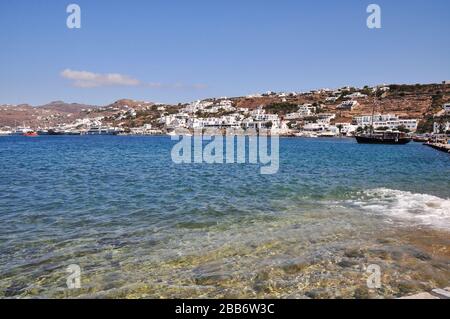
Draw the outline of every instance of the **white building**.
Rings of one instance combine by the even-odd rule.
[[[207,108],[213,105],[214,103],[210,101],[204,101],[198,100],[191,103],[182,110],[183,111],[187,113],[195,113],[199,111],[202,111]]]
[[[402,126],[409,130],[409,131],[414,132],[417,130],[419,120],[415,119],[400,119],[397,115],[387,114],[383,115],[379,114],[378,115],[374,115],[373,120],[373,125],[375,129],[377,128],[386,127],[393,130],[397,129]],[[362,116],[358,116],[353,119],[354,123],[359,126],[363,127],[372,125],[372,115],[364,115]]]
[[[301,119],[303,117],[300,113],[296,112],[294,113],[292,113],[286,114],[285,119],[288,120],[294,120]]]
[[[435,122],[434,125],[433,129],[433,133],[438,134],[442,134],[447,132],[450,131],[450,122],[442,123]]]
[[[225,100],[221,100],[218,105],[219,107],[220,108],[228,110],[229,109],[234,109],[233,104],[234,103],[230,100],[226,99]]]
[[[330,123],[330,121],[336,118],[336,114],[328,113],[320,113],[316,115],[318,124],[319,123]]]
[[[444,104],[443,107],[444,110],[446,115],[450,115],[450,103],[446,103],[448,104]]]
[[[302,104],[304,105],[300,105],[297,111],[305,116],[309,116],[313,115],[316,111],[316,107],[315,107],[310,104]]]
[[[355,99],[362,98],[367,98],[367,95],[363,94],[359,92],[354,92],[356,93],[353,93],[349,95],[345,96],[345,98]]]
[[[324,100],[327,102],[331,102],[332,103],[337,101],[339,97],[333,96],[332,97],[328,97]]]
[[[303,126],[303,131],[314,132],[320,132],[329,131],[330,129],[330,125],[325,123],[308,123]]]
[[[350,100],[349,101],[345,101],[341,103],[341,104],[337,106],[337,109],[342,110],[352,110],[360,104],[356,101]]]
[[[338,131],[339,131],[339,127],[341,128],[340,133],[344,135],[350,135],[353,133],[355,133],[358,127],[358,125],[354,125],[350,123],[336,123],[335,125]]]
[[[361,116],[357,116],[353,117],[353,122],[357,125],[362,127],[371,125],[372,121],[372,115],[363,115]],[[378,122],[395,121],[399,119],[396,115],[388,114],[378,114],[374,115],[373,120],[374,122]]]
[[[247,95],[246,98],[259,98],[263,96],[260,94],[249,94],[251,95]]]
[[[265,110],[261,107],[259,107],[256,109],[251,111],[250,114],[253,117],[258,116],[262,114],[265,114]]]
[[[297,112],[287,114],[285,118],[288,120],[293,120],[300,119],[314,115],[317,109],[310,104],[303,104],[305,105],[300,105],[297,111]]]

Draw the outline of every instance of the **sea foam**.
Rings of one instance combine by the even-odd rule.
[[[371,212],[383,214],[393,219],[407,220],[416,224],[425,225],[442,229],[450,230],[450,199],[445,199],[435,196],[426,194],[414,193],[407,191],[396,190],[384,188],[375,189],[364,191],[358,200],[351,201],[353,204]]]

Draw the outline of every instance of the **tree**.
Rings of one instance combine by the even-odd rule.
[[[398,131],[406,133],[408,133],[411,131],[408,129],[403,125],[402,125],[398,127],[397,126]]]
[[[342,124],[338,124],[337,127],[339,131],[339,135],[341,135],[341,132],[343,128],[343,125]]]

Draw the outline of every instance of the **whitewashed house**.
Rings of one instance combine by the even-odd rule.
[[[443,105],[443,109],[444,109],[446,115],[450,115],[450,103],[447,103]]]
[[[367,95],[363,94],[359,92],[356,92],[349,95],[346,95],[345,98],[354,99],[358,99],[367,98]]]
[[[335,125],[339,133],[339,127],[340,129],[340,133],[343,135],[350,135],[356,132],[358,125],[354,125],[350,123],[335,123]]]
[[[337,109],[342,110],[352,110],[358,106],[359,104],[358,102],[353,100],[348,100],[350,101],[345,101],[341,103],[341,104],[337,106]]]
[[[317,122],[320,123],[330,123],[331,121],[332,120],[336,118],[336,114],[328,113],[320,113],[314,116],[318,117],[317,118]]]
[[[378,115],[374,115],[373,120],[373,125],[374,129],[383,127],[388,128],[392,130],[396,130],[400,127],[404,127],[410,131],[413,132],[417,131],[419,121],[416,119],[400,119],[397,115],[387,114],[383,115],[379,114]],[[363,127],[372,125],[372,115],[364,115],[362,116],[358,116],[353,118],[353,122],[360,127]]]
[[[329,97],[328,96],[325,100],[326,102],[333,103],[337,101],[339,97],[333,96]]]
[[[436,134],[443,134],[449,131],[450,131],[450,122],[442,123],[435,122],[433,128],[433,133]]]

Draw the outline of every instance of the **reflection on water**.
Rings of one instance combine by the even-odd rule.
[[[174,165],[170,160],[171,140],[164,138],[101,137],[74,137],[54,138],[48,137],[31,141],[21,138],[0,139],[2,166],[0,173],[0,297],[71,297],[184,298],[203,297],[222,298],[265,297],[288,298],[367,298],[392,297],[450,285],[450,248],[449,223],[450,173],[450,157],[414,144],[399,148],[387,146],[360,146],[349,140],[316,140],[282,139],[280,173],[273,176],[261,176],[257,167],[250,165]],[[66,284],[66,266],[77,263],[82,269],[82,289],[68,290]],[[382,287],[377,290],[368,290],[366,266],[378,264],[382,272]]]

